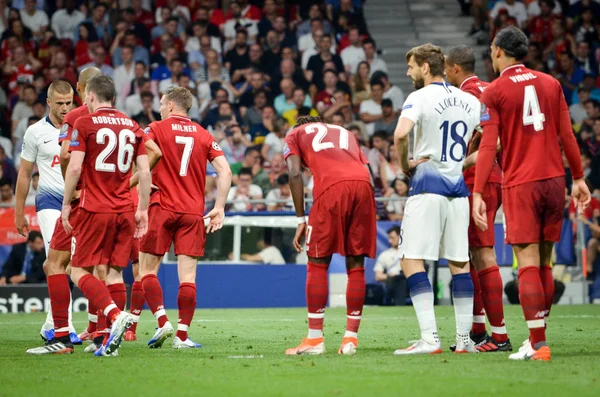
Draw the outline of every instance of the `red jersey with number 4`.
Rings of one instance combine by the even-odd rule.
[[[316,201],[319,195],[333,185],[341,181],[365,181],[371,183],[370,173],[365,166],[368,162],[361,149],[354,135],[343,128],[335,125],[320,123],[312,123],[297,127],[285,136],[284,159],[293,154],[299,156],[303,164],[311,170],[314,180],[313,196]]]
[[[569,131],[561,131],[561,113],[568,110],[560,83],[550,75],[529,69],[520,63],[506,68],[497,79],[486,88],[481,96],[482,108],[481,126],[497,125],[502,149],[503,187],[507,188],[525,183],[557,177],[565,175],[559,136],[563,134],[573,134],[569,123]],[[481,142],[486,139],[485,131]]]
[[[193,122],[188,117],[170,116],[164,120],[151,123],[145,130],[147,137],[155,142],[161,150],[163,156],[153,171],[153,184],[158,187],[159,191],[151,196],[151,203],[159,203],[163,209],[178,213],[185,213],[202,215],[204,211],[205,184],[207,161],[213,161],[216,157],[225,155],[212,135],[198,124]]]
[[[471,76],[463,81],[460,87],[461,90],[470,94],[480,99],[482,94],[489,83],[481,81],[477,76]],[[502,171],[498,163],[495,161],[492,171],[488,180],[489,183],[502,183]],[[464,179],[467,186],[473,186],[475,182],[475,172],[476,166],[472,166],[463,172]],[[473,143],[475,135],[476,136],[474,133],[473,137],[469,143],[469,148]]]
[[[124,114],[112,108],[100,108],[91,114],[81,117],[75,122],[70,144],[69,151],[82,151],[86,153],[81,176],[83,186],[81,196],[80,206],[88,212],[101,213],[117,213],[135,210],[131,195],[130,180],[132,173],[132,163],[136,157],[146,154],[143,132],[138,125]]]

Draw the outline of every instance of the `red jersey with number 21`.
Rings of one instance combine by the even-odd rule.
[[[158,187],[159,191],[151,196],[151,203],[159,203],[163,209],[178,213],[185,213],[203,215],[204,211],[204,203],[207,160],[212,162],[215,158],[224,154],[212,135],[198,124],[191,121],[188,117],[176,116],[170,116],[164,120],[151,123],[145,130],[148,139],[153,140],[161,150],[163,156],[153,171],[153,184]]]
[[[303,164],[311,170],[314,178],[314,185],[313,196],[316,201],[320,194],[336,183],[343,181],[365,181],[371,183],[370,173],[365,166],[368,162],[361,149],[354,135],[344,128],[334,125],[321,123],[312,123],[297,127],[285,136],[284,159],[293,154],[300,157]]]
[[[143,131],[139,127],[137,123],[130,119],[124,114],[112,108],[100,108],[91,114],[81,117],[75,122],[70,144],[69,151],[82,151],[86,153],[82,170],[81,178],[83,184],[80,207],[89,212],[98,213],[117,213],[135,210],[131,195],[130,180],[132,173],[132,163],[136,157],[146,154]]]

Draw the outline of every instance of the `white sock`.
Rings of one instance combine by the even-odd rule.
[[[45,330],[54,329],[54,323],[52,314],[51,305],[49,304],[48,310],[45,322],[42,327],[42,330]]]
[[[421,332],[421,339],[425,340],[428,344],[436,345],[440,343],[439,337],[438,337],[436,321],[434,310],[434,296],[432,291],[427,292],[422,292],[416,295],[411,295],[412,302],[417,316]]]
[[[76,331],[73,325],[72,320],[72,305],[73,303],[72,296],[71,296],[68,309],[68,323],[69,331],[75,333],[76,333]]]
[[[473,296],[469,297],[460,297],[462,298],[453,297],[455,315],[456,323],[456,333],[459,335],[469,335],[472,326],[473,318],[472,312],[473,310]]]
[[[323,337],[323,333],[322,330],[310,329],[309,327],[308,334],[308,338],[310,339],[315,338],[319,338]]]
[[[355,332],[353,332],[346,330],[344,336],[344,338],[348,337],[357,338],[357,333]]]

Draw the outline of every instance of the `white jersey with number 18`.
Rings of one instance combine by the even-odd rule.
[[[481,105],[477,98],[454,87],[447,83],[434,82],[421,89],[410,94],[404,104],[401,116],[412,120],[415,124],[413,131],[415,135],[413,140],[414,144],[413,155],[414,159],[429,158],[428,162],[423,163],[418,166],[411,180],[409,191],[409,196],[425,193],[431,193],[449,197],[467,197],[469,192],[463,178],[462,168],[467,151],[467,145],[475,128],[479,126],[481,114]]]

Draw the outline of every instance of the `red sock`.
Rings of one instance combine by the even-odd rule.
[[[552,273],[552,266],[541,266],[540,271],[540,276],[542,283],[544,291],[545,299],[545,321],[548,318],[551,310],[555,289],[554,279]]]
[[[102,310],[97,309],[97,320],[96,329],[97,331],[101,331],[105,330],[108,326],[108,323],[106,317],[103,312]],[[105,282],[106,281],[102,280],[100,281],[102,285],[105,285]],[[90,300],[88,304],[95,307],[91,301]]]
[[[98,309],[104,313],[107,318],[112,321],[121,311],[112,300],[108,290],[104,284],[89,273],[80,279],[78,287],[87,299],[93,303]]]
[[[96,331],[97,327],[98,317],[97,311],[98,312],[97,308],[90,302],[88,302],[88,324],[87,331],[90,335],[91,334]]]
[[[492,338],[497,342],[504,342],[508,340],[504,319],[503,306],[503,284],[498,265],[480,271],[478,274],[481,287],[481,295],[487,316],[490,323],[492,334]]]
[[[68,309],[70,301],[70,291],[68,278],[66,274],[59,274],[55,275],[47,276],[47,281],[52,313],[54,321],[55,338],[61,338],[69,335],[68,313]]]
[[[324,264],[316,264],[309,261],[307,267],[306,294],[308,313],[308,320],[309,330],[315,330],[322,333],[324,318],[324,313],[328,298],[328,275],[327,273],[328,265]]]
[[[134,317],[134,324],[128,329],[134,333],[136,333],[137,324],[142,311],[144,306],[144,293],[141,281],[135,281],[132,286],[131,292],[130,303],[130,312]]]
[[[485,315],[486,314],[482,298],[480,281],[476,270],[472,263],[469,263],[470,271],[471,276],[474,288],[473,320],[471,331],[474,334],[481,334],[486,332]]]
[[[145,300],[153,314],[157,319],[159,328],[162,328],[168,320],[164,308],[163,293],[160,284],[156,275],[149,274],[141,278],[141,282],[143,287]]]
[[[519,288],[519,298],[526,322],[530,332],[530,341],[535,350],[538,344],[546,341],[544,320],[545,304],[545,296],[540,276],[540,269],[534,266],[529,266],[520,269],[518,274]]]
[[[116,284],[112,284],[107,286],[109,292],[113,301],[121,311],[124,311],[125,309],[127,298],[126,291],[126,287],[124,283],[120,283]]]
[[[347,271],[348,281],[346,293],[347,315],[346,331],[357,333],[360,325],[363,307],[364,305],[366,290],[366,286],[364,274],[364,267],[357,267],[359,268],[354,268]]]
[[[191,324],[196,307],[196,287],[195,283],[181,283],[179,287],[178,296],[178,312],[179,316],[178,327],[176,335],[178,337],[183,341],[188,338],[188,329]]]

